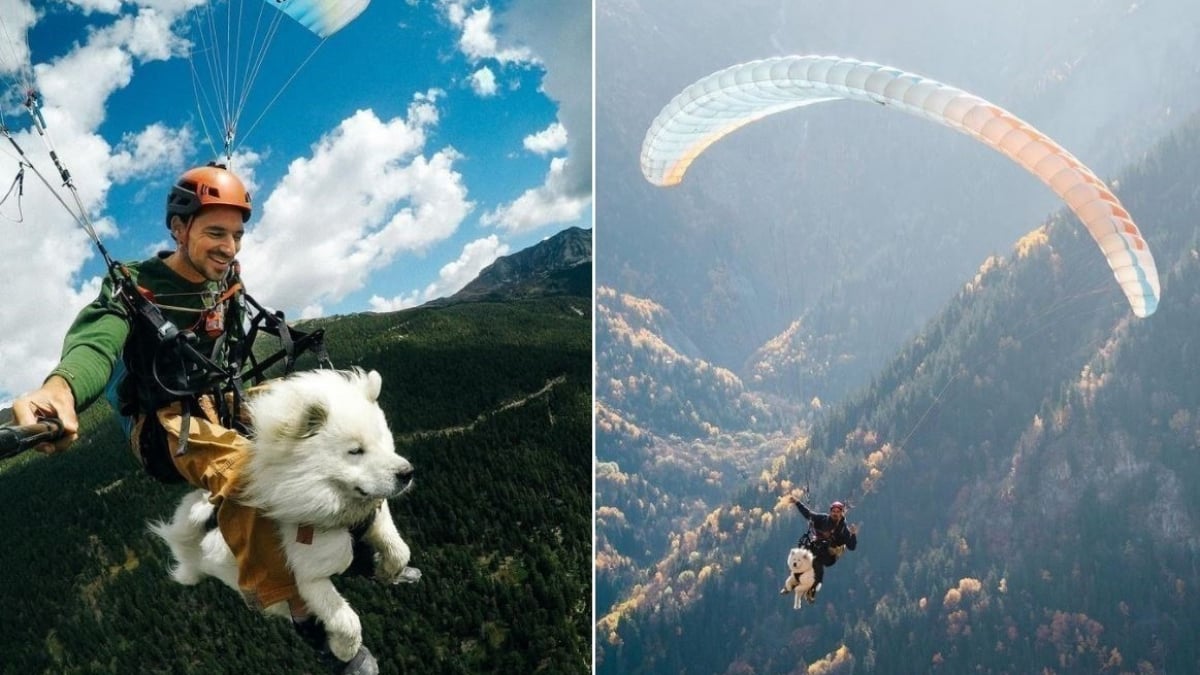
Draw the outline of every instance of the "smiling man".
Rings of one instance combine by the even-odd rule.
[[[149,474],[166,482],[184,481],[208,491],[216,509],[216,524],[238,562],[238,584],[249,604],[263,608],[285,601],[303,636],[312,620],[285,561],[276,523],[241,502],[239,474],[250,445],[237,393],[217,388],[215,369],[228,369],[246,338],[238,267],[235,260],[252,210],[250,195],[240,179],[220,164],[189,169],[177,179],[166,199],[166,224],[177,246],[144,261],[122,265],[123,273],[107,277],[99,297],[80,312],[65,337],[60,361],[40,388],[15,400],[12,411],[18,425],[33,424],[40,418],[59,417],[65,433],[56,443],[43,443],[36,449],[49,454],[66,449],[78,436],[78,414],[105,394],[119,416],[135,454]],[[115,277],[127,275],[129,282],[114,290]]]
[[[251,210],[250,196],[240,179],[221,165],[212,164],[187,170],[173,186],[167,198],[166,224],[176,244],[175,251],[164,251],[147,260],[123,265],[140,291],[172,326],[194,333],[193,346],[203,355],[220,358],[214,349],[223,332],[229,305],[228,291],[239,283],[232,269]],[[65,337],[60,361],[40,388],[15,400],[13,411],[18,424],[33,423],[37,417],[56,416],[63,422],[64,436],[54,445],[46,443],[37,449],[47,453],[64,449],[76,440],[78,429],[77,413],[87,408],[104,393],[123,418],[126,433],[132,432],[136,409],[150,413],[170,397],[158,392],[137,391],[136,380],[153,378],[156,367],[172,357],[158,344],[160,336],[137,329],[125,305],[115,297],[111,278],[106,277],[100,296],[80,312]],[[143,463],[154,459],[143,456]]]
[[[168,197],[167,212],[167,226],[177,244],[177,249],[165,258],[166,266],[191,283],[220,282],[226,278],[230,267],[241,246],[245,222],[251,214],[250,196],[243,184],[233,173],[219,166],[206,166],[189,170],[180,177]]]

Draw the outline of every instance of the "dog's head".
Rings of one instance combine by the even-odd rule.
[[[813,569],[813,562],[814,556],[810,550],[803,548],[797,547],[791,549],[788,556],[788,565],[791,572],[794,573],[802,574]]]
[[[378,402],[382,382],[378,372],[318,370],[297,374],[274,382],[250,400],[249,407],[254,428],[253,450],[247,464],[245,492],[246,501],[282,521],[331,526],[355,523],[368,515],[381,500],[402,494],[412,487],[414,470],[410,462],[396,453],[393,438]]]

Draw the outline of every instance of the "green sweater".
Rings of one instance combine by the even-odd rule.
[[[74,395],[77,411],[83,411],[103,394],[129,337],[131,328],[130,320],[121,302],[113,297],[112,278],[106,275],[99,297],[80,311],[65,337],[60,363],[50,374],[62,376],[68,383]],[[194,283],[184,279],[163,262],[170,252],[161,252],[151,259],[126,265],[137,285],[151,292],[166,318],[181,329],[192,328],[200,318],[200,312],[213,304],[219,292],[219,284],[215,282]],[[199,339],[197,346],[204,354],[211,351],[213,341],[201,328],[195,332]]]

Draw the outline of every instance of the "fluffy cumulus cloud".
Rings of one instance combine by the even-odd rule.
[[[446,2],[447,17],[463,30],[459,48],[470,59],[492,58],[502,63],[539,63],[544,70],[541,90],[558,105],[557,126],[535,133],[525,139],[525,148],[540,154],[551,154],[566,149],[566,157],[552,159],[542,184],[529,188],[509,203],[499,205],[484,215],[483,222],[510,232],[530,231],[547,225],[573,222],[581,217],[591,203],[592,124],[591,111],[591,50],[579,47],[591,42],[591,3],[581,0],[548,3],[540,0],[517,0],[501,14],[494,17],[487,7],[469,11],[458,2]]]
[[[448,0],[442,4],[451,24],[462,30],[458,45],[463,54],[472,60],[493,59],[501,64],[527,62],[534,60],[533,55],[527,47],[516,45],[501,45],[494,31],[493,20],[493,11],[489,5],[468,9],[467,4],[459,0]]]
[[[4,32],[6,45],[0,51],[0,76],[13,76],[27,69],[30,59],[28,44],[25,38],[28,28],[36,22],[36,13],[27,0],[0,0],[0,25]]]
[[[262,206],[262,219],[246,236],[241,257],[246,281],[259,301],[294,313],[298,309],[311,316],[320,313],[322,307],[364,287],[369,274],[390,264],[397,256],[409,252],[422,252],[453,235],[472,207],[459,173],[453,167],[459,155],[450,148],[424,154],[428,128],[437,122],[436,91],[416,97],[405,116],[383,121],[370,111],[359,110],[320,140],[309,157],[296,159]]]
[[[546,155],[556,153],[565,148],[568,141],[568,137],[566,129],[561,123],[555,122],[545,129],[525,137],[523,144],[526,149],[539,155]]]
[[[170,34],[170,26],[187,5],[180,0],[146,2],[90,33],[69,51],[45,62],[32,59],[21,37],[38,16],[27,0],[0,0],[0,12],[12,49],[5,49],[1,67],[7,83],[32,76],[43,99],[42,113],[56,152],[68,161],[84,209],[90,214],[102,213],[112,184],[152,171],[157,162],[178,162],[181,132],[153,125],[126,138],[115,149],[99,132],[109,97],[129,84],[135,64],[167,58],[182,49],[183,42]],[[58,340],[73,318],[71,311],[45,311],[46,307],[65,308],[80,307],[98,294],[99,279],[83,275],[84,265],[96,255],[85,232],[48,190],[31,188],[36,182],[27,172],[26,191],[19,204],[23,222],[15,222],[8,203],[0,211],[0,240],[5,241],[6,273],[0,285],[5,295],[4,339],[0,341],[0,402],[37,385],[58,359]],[[43,173],[54,167],[42,138],[30,130],[15,131],[14,138]],[[116,13],[123,9],[119,2],[75,2],[86,11]],[[117,225],[105,217],[95,223],[100,236],[117,235]],[[12,180],[6,156],[0,166],[0,182]],[[156,139],[164,141],[162,148],[151,147]],[[52,173],[47,176],[60,192]],[[69,204],[74,199],[62,192]]]
[[[93,131],[104,119],[106,102],[113,92],[128,85],[132,77],[135,63],[163,60],[183,54],[188,42],[172,35],[170,28],[176,16],[149,8],[143,8],[135,15],[121,17],[111,24],[90,34],[86,43],[52,63],[35,66],[38,86],[45,99],[62,107],[63,118],[55,121],[70,122],[82,130]]]
[[[115,149],[111,157],[110,169],[114,182],[122,182],[151,175],[165,166],[180,166],[185,163],[187,154],[193,146],[194,139],[190,128],[173,129],[156,122],[138,133],[126,135]]]
[[[580,218],[590,202],[590,194],[582,195],[574,193],[570,184],[575,179],[568,170],[568,159],[554,158],[551,162],[548,174],[543,184],[527,191],[514,201],[485,214],[480,218],[483,224],[498,227],[512,233],[527,232],[549,224],[569,222]]]
[[[489,97],[495,95],[497,90],[496,78],[494,72],[489,68],[485,66],[475,71],[470,77],[471,86],[474,92],[483,97]]]
[[[121,0],[71,0],[71,4],[75,4],[86,12],[98,12],[112,14],[120,11]]]
[[[417,290],[388,299],[373,295],[369,302],[371,309],[378,312],[394,311],[418,305],[433,299],[449,296],[460,290],[476,277],[484,269],[499,257],[509,253],[509,246],[502,244],[496,235],[491,236],[468,243],[457,260],[448,263],[440,269],[438,279],[421,291]]]

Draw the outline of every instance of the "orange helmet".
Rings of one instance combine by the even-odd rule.
[[[243,223],[249,220],[252,209],[250,195],[241,180],[223,165],[215,162],[210,162],[205,166],[193,168],[183,173],[172,188],[167,198],[166,223],[169,229],[172,217],[177,215],[184,218],[192,216],[202,207],[213,205],[228,205],[243,209]]]

